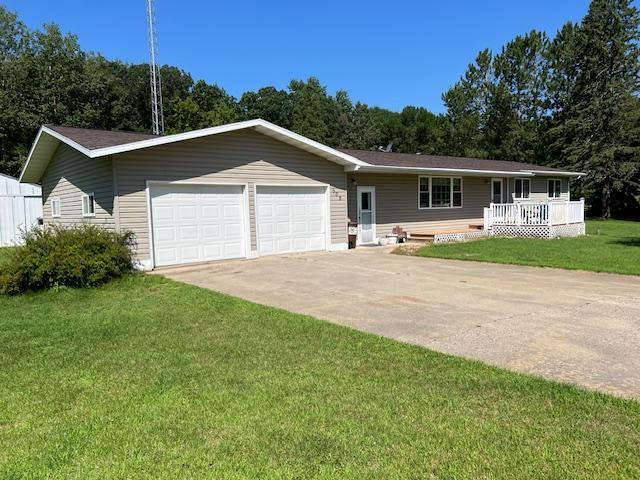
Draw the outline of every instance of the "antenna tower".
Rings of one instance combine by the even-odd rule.
[[[152,130],[155,135],[164,135],[164,124],[162,100],[162,91],[160,69],[158,62],[158,48],[156,28],[155,0],[147,0],[147,5],[148,27],[149,31],[150,69],[151,102],[152,112]]]

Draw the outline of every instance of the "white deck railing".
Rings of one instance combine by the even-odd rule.
[[[491,203],[489,207],[484,209],[484,226],[486,231],[493,226],[550,226],[584,222],[584,199],[577,201],[554,201],[534,203],[534,202],[503,204],[497,204]]]

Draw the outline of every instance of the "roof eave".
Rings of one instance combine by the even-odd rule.
[[[351,172],[386,173],[402,173],[407,174],[418,173],[455,174],[469,176],[479,176],[496,175],[512,177],[518,177],[527,176],[531,177],[535,176],[533,173],[520,171],[516,172],[511,171],[491,170],[468,169],[452,168],[422,167],[408,167],[394,166],[372,165],[368,165],[355,168],[346,168],[345,170]]]
[[[584,173],[576,172],[533,170],[506,171],[502,170],[480,169],[449,168],[435,167],[411,167],[380,165],[366,165],[362,166],[344,168],[349,172],[390,173],[403,173],[407,174],[418,173],[425,173],[456,174],[468,176],[480,176],[497,175],[505,177],[530,177],[543,175],[546,176],[564,176],[577,177],[584,176]]]
[[[556,171],[534,170],[525,170],[526,172],[530,172],[536,175],[555,176],[580,177],[586,176],[586,173],[581,172],[563,171]]]

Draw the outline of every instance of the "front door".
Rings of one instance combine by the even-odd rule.
[[[492,190],[491,203],[503,203],[503,183],[502,179],[498,178],[494,178],[492,181]]]
[[[376,218],[375,199],[375,187],[358,186],[357,189],[357,202],[358,224],[358,244],[371,244],[376,242]]]

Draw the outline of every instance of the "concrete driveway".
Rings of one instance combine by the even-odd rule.
[[[380,248],[360,248],[354,251],[277,256],[165,270],[158,272],[170,278],[215,290],[256,302],[310,315],[344,325],[448,353],[476,359],[513,370],[537,375],[636,399],[640,399],[640,278],[616,275],[398,256]]]

